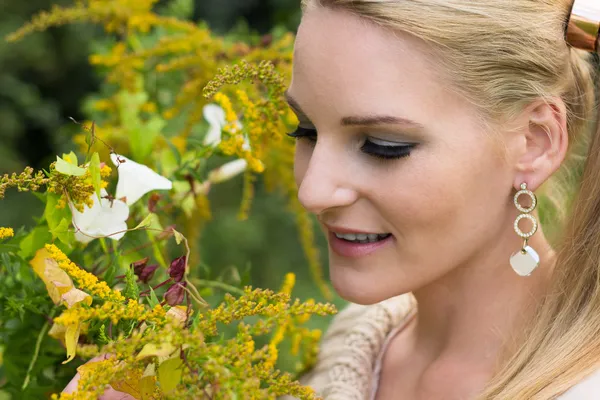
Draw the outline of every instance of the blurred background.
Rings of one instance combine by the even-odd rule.
[[[80,130],[70,119],[85,120],[87,116],[83,109],[86,99],[99,91],[102,79],[88,63],[93,39],[101,32],[101,28],[87,24],[70,24],[33,34],[15,43],[0,42],[0,174],[22,171],[26,165],[37,169],[46,168],[58,155],[76,149],[72,139]],[[214,214],[203,234],[201,249],[203,259],[208,265],[225,270],[233,266],[243,270],[249,266],[251,284],[256,287],[277,289],[288,271],[296,273],[298,280],[293,294],[303,299],[312,298],[323,302],[323,297],[310,276],[306,260],[300,244],[293,214],[286,210],[286,200],[278,196],[265,193],[262,183],[258,182],[256,195],[248,221],[240,221],[236,218],[243,181],[239,177],[226,183],[209,195]],[[194,0],[193,5],[193,19],[206,21],[211,29],[218,33],[245,32],[249,30],[258,34],[265,34],[277,28],[295,33],[300,19],[300,0]],[[32,195],[9,190],[4,200],[0,200],[0,226],[33,227],[43,211],[43,204]],[[50,9],[53,4],[68,5],[73,1],[55,0],[0,0],[0,38],[16,30],[40,11]],[[325,238],[317,231],[317,243],[323,265],[327,266]],[[10,352],[29,351],[5,344],[5,358]],[[325,328],[328,318],[315,318],[314,325]],[[10,365],[4,365],[4,375],[10,377]],[[344,303],[337,297],[333,303],[339,306]]]
[[[57,155],[75,149],[71,138],[79,129],[69,119],[83,120],[86,116],[81,108],[86,98],[98,90],[101,81],[88,62],[91,40],[100,28],[83,24],[72,24],[31,35],[16,43],[0,42],[0,174],[21,171],[26,165],[38,169],[47,167]],[[247,260],[253,260],[253,284],[272,288],[291,268],[305,265],[293,221],[293,216],[285,211],[283,200],[259,190],[249,221],[240,222],[235,219],[236,212],[231,212],[230,207],[237,209],[239,196],[225,192],[239,190],[242,184],[241,177],[215,193],[221,197],[211,198],[216,214],[204,237],[212,242],[202,245],[208,261],[222,265],[237,264]],[[249,29],[260,34],[266,33],[278,26],[295,33],[300,17],[299,0],[196,0],[194,4],[193,19],[207,21],[211,29],[218,33]],[[0,36],[4,37],[21,26],[39,11],[49,9],[54,4],[69,5],[73,2],[61,0],[0,0]],[[40,215],[42,205],[35,197],[8,190],[6,198],[0,204],[0,225],[17,227],[34,225],[33,215]],[[236,242],[235,251],[219,252],[221,240],[232,240]],[[299,271],[299,285],[303,285],[304,271]],[[266,243],[278,243],[266,251]],[[233,217],[231,221],[220,217],[225,215]],[[319,242],[322,249],[324,242],[320,236]]]

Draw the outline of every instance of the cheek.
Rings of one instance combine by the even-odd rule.
[[[489,191],[482,191],[482,187],[490,187],[489,180],[493,178],[493,167],[489,160],[484,157],[476,158],[473,153],[464,149],[445,149],[437,148],[419,154],[390,174],[385,180],[378,185],[379,189],[372,188],[377,193],[376,200],[385,217],[402,236],[403,232],[412,237],[411,241],[420,238],[431,240],[433,236],[447,236],[463,229],[470,218],[478,219],[474,215],[486,210],[482,205],[490,204],[491,199]]]
[[[300,187],[306,173],[310,160],[312,152],[312,148],[301,141],[298,141],[295,146],[294,159],[294,174],[295,180],[297,187]]]

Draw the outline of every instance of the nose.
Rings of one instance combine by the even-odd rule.
[[[352,184],[352,177],[339,152],[334,152],[330,151],[323,146],[316,145],[313,151],[305,171],[301,179],[298,192],[298,196],[299,200],[305,209],[312,213],[319,215],[329,209],[351,205],[357,200],[358,196],[357,191]]]

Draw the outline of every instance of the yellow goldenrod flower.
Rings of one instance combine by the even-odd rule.
[[[0,239],[4,239],[13,237],[14,235],[14,230],[11,228],[0,227]]]
[[[281,287],[280,292],[285,294],[290,295],[295,285],[296,279],[296,275],[293,273],[287,273],[285,277],[284,282]]]
[[[111,289],[105,282],[101,281],[94,275],[81,269],[74,263],[57,247],[52,244],[46,244],[45,249],[49,252],[49,256],[58,263],[58,266],[76,281],[78,288],[98,297],[103,300],[121,303],[125,301],[125,297],[119,292]]]

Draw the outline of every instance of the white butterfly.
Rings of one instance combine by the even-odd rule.
[[[209,124],[209,129],[204,139],[203,144],[207,146],[215,147],[221,142],[222,132],[223,129],[227,124],[225,111],[218,104],[208,104],[203,107],[203,114],[204,118]],[[243,147],[244,150],[250,150],[250,144],[247,138],[245,136]],[[236,129],[240,130],[244,127],[239,120],[235,122]]]
[[[117,184],[116,193],[116,199],[125,199],[126,205],[131,205],[147,193],[154,190],[172,190],[172,182],[166,178],[158,174],[148,167],[142,164],[137,163],[123,156],[113,153],[110,158],[118,169],[119,179]]]
[[[129,207],[123,201],[117,200],[112,201],[105,198],[108,194],[105,189],[101,189],[101,200],[99,201],[96,194],[92,195],[93,201],[93,207],[84,206],[84,212],[79,212],[71,203],[70,206],[72,213],[72,222],[76,229],[75,237],[78,242],[87,243],[98,237],[108,237],[114,240],[119,240],[124,236],[127,229],[126,221],[129,215]]]
[[[247,167],[247,161],[244,159],[236,159],[238,160],[231,161],[209,172],[208,180],[212,183],[217,183],[222,182],[228,180],[245,171]]]
[[[172,190],[172,182],[166,178],[158,174],[146,166],[135,162],[121,155],[111,154],[111,159],[118,168],[119,178],[116,191],[116,198],[112,201],[106,198],[108,194],[104,188],[101,192],[102,199],[98,200],[96,194],[92,194],[93,207],[84,206],[84,212],[79,212],[71,203],[72,221],[76,229],[75,237],[78,242],[87,243],[98,237],[108,237],[114,240],[119,240],[125,235],[127,228],[126,220],[129,216],[129,207],[147,193],[154,190]]]

